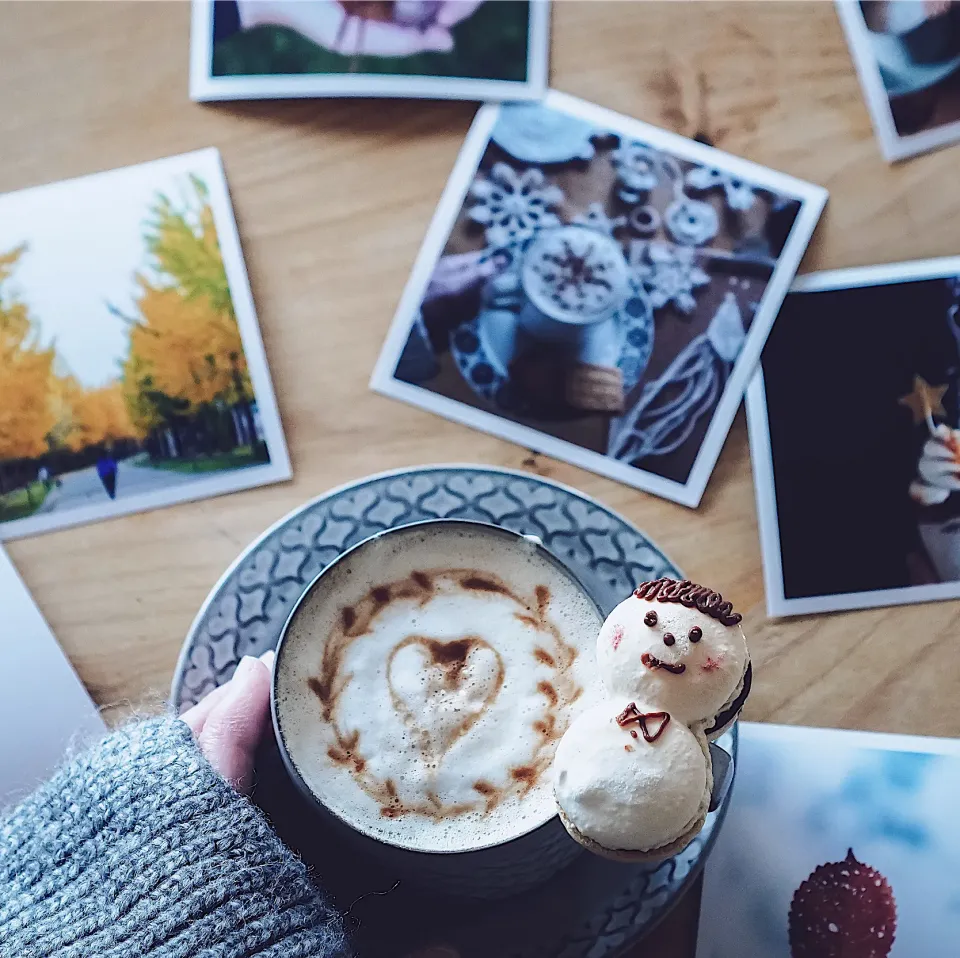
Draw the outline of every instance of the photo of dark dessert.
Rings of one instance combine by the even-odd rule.
[[[960,64],[960,6],[953,0],[862,0],[860,5],[869,31],[897,131],[902,136],[960,120],[960,89],[956,81]]]
[[[871,112],[876,132],[886,157],[894,161],[960,140],[960,4],[951,0],[837,0],[838,9]]]
[[[763,353],[761,378],[752,386],[748,400],[770,611],[774,614],[791,614],[960,596],[960,351],[960,261],[943,260],[810,275],[798,282],[786,300]]]

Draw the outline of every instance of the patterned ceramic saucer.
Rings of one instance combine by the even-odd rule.
[[[193,624],[182,651],[172,688],[173,703],[181,711],[229,679],[243,654],[259,654],[275,646],[288,613],[318,571],[352,545],[374,533],[414,521],[446,517],[475,519],[534,535],[578,576],[607,614],[641,580],[680,574],[659,548],[622,517],[575,490],[531,474],[489,467],[452,465],[417,468],[368,477],[322,495],[280,521],[246,549],[217,584]],[[545,886],[515,898],[496,902],[443,902],[399,885],[379,867],[360,861],[317,823],[287,780],[271,742],[258,759],[257,799],[283,838],[316,868],[339,907],[350,915],[359,953],[386,958],[408,958],[427,954],[464,958],[613,958],[637,940],[658,921],[699,873],[726,809],[726,803],[709,816],[703,832],[680,854],[658,865],[623,865],[585,854]],[[719,742],[728,752],[735,752],[735,732]]]

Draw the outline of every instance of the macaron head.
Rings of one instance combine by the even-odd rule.
[[[597,649],[602,682],[610,693],[634,698],[646,707],[665,710],[680,722],[691,725],[711,720],[734,695],[742,680],[748,660],[747,646],[739,625],[740,615],[718,594],[686,580],[661,579],[641,584],[633,595],[616,607],[604,624],[599,635]]]

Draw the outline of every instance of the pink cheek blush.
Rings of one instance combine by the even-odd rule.
[[[615,652],[617,650],[624,636],[624,630],[622,626],[618,625],[613,629],[612,642],[612,646]]]
[[[725,657],[722,652],[715,657],[708,657],[701,666],[702,671],[709,673],[720,668]]]

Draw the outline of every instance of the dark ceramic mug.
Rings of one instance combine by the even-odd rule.
[[[330,587],[335,571],[348,565],[361,551],[375,548],[377,543],[422,529],[439,527],[468,528],[490,539],[491,548],[534,550],[547,561],[597,610],[598,620],[602,622],[603,612],[573,573],[534,536],[525,536],[502,527],[465,520],[448,519],[420,522],[398,527],[367,538],[342,554],[317,575],[293,608],[281,633],[272,683],[271,708],[274,729],[282,760],[294,784],[319,816],[359,850],[391,870],[421,886],[447,894],[490,899],[517,894],[546,881],[581,854],[581,846],[570,838],[552,806],[523,833],[459,851],[426,851],[386,840],[357,818],[349,818],[334,809],[315,788],[311,788],[298,769],[285,737],[281,685],[284,676],[283,659],[299,617],[321,591]],[[732,767],[728,755],[712,745],[715,772],[714,805],[718,804],[732,777]]]

